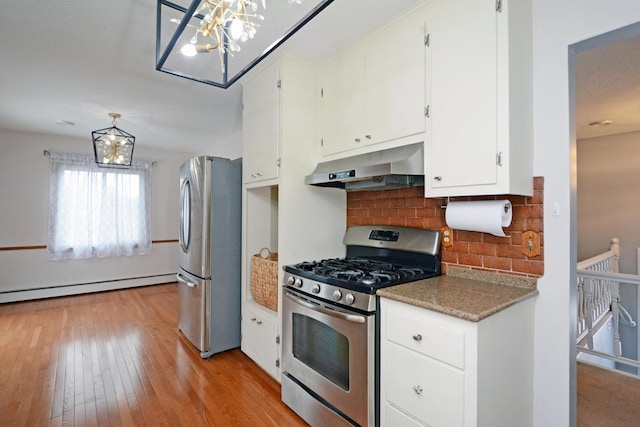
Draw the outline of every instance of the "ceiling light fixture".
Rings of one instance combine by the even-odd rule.
[[[157,7],[156,50],[156,69],[164,72],[226,89],[267,56],[330,4],[334,0],[322,0],[304,16],[274,40],[268,40],[267,48],[252,60],[248,61],[246,55],[240,54],[241,48],[240,44],[253,39],[265,18],[259,13],[258,0],[193,0],[187,8],[166,0],[158,0]],[[201,61],[199,65],[170,57],[177,45],[182,57],[194,57],[201,53],[217,52],[218,64],[215,71],[211,71],[210,59]],[[167,43],[162,43],[167,33],[162,30],[163,18],[163,10],[170,23],[177,24],[175,31],[170,31],[171,37]],[[240,66],[230,70],[230,57],[243,57],[236,62],[246,61],[246,66]],[[300,5],[304,0],[278,0],[286,3]],[[266,10],[266,0],[261,0],[262,11]],[[276,21],[273,15],[267,19]],[[270,34],[274,34],[274,29],[270,28]],[[189,71],[176,71],[179,69],[188,69]]]
[[[93,145],[96,164],[100,167],[125,168],[129,168],[131,165],[135,140],[134,136],[122,130],[117,127],[117,119],[122,116],[116,112],[107,114],[112,118],[112,127],[96,130],[92,132]]]

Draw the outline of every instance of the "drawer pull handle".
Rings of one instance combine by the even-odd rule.
[[[422,339],[422,335],[420,334],[416,334],[415,336],[414,334],[412,338],[416,341],[421,341]]]
[[[413,387],[414,390],[417,395],[421,395],[423,391],[423,387],[421,385],[417,385]]]

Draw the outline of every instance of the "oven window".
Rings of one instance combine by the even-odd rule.
[[[293,356],[315,371],[345,390],[349,391],[349,343],[347,338],[334,329],[321,322],[298,313],[293,313]]]

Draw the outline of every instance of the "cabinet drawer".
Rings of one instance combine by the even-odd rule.
[[[386,372],[393,373],[386,376],[386,384],[381,385],[386,388],[387,401],[398,407],[423,422],[431,426],[445,426],[449,427],[462,426],[464,419],[464,373],[456,369],[414,352],[393,343],[388,343]]]
[[[408,427],[424,427],[424,424],[421,423],[410,417],[393,406],[386,403],[385,410],[386,414],[382,425],[388,427],[395,427],[399,426]]]
[[[464,333],[438,325],[417,317],[412,317],[390,310],[388,313],[387,325],[386,325],[388,332],[387,339],[395,342],[401,345],[461,369],[464,369]]]

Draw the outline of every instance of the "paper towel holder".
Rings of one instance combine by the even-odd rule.
[[[447,200],[447,204],[440,207],[447,210],[445,216],[445,225],[450,229],[470,231],[490,234],[499,237],[511,238],[511,234],[506,234],[504,228],[511,226],[513,205],[509,199],[504,200],[500,199],[455,201],[453,203],[448,196]],[[494,215],[498,214],[497,222],[496,224]]]
[[[451,196],[447,197],[447,204],[441,205],[441,209],[446,209],[450,201],[450,197]],[[510,201],[509,205],[505,205],[504,208],[506,214],[508,211],[512,206],[511,202]]]
[[[447,200],[445,205],[441,205],[441,207],[440,205],[441,209],[446,209],[448,204],[449,204],[450,200],[450,195],[449,197],[448,195]]]

